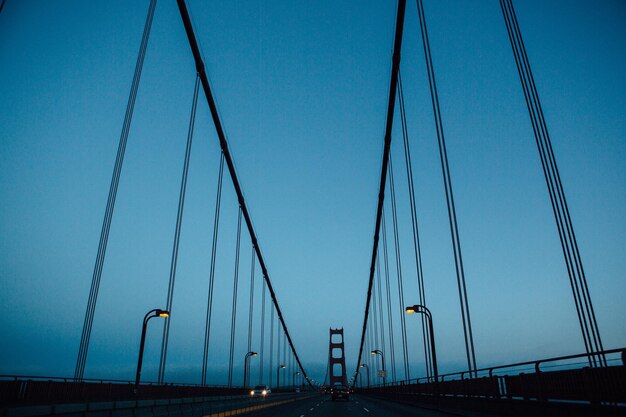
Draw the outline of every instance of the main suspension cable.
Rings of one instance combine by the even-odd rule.
[[[278,321],[282,326],[284,330],[288,341],[297,361],[302,374],[306,377],[306,373],[297,354],[286,324],[270,279],[268,270],[264,260],[246,203],[233,161],[214,97],[211,90],[204,62],[202,58],[189,13],[185,0],[177,0],[177,4],[189,43],[195,64],[197,73],[199,74],[212,119],[225,160],[233,185],[237,198],[251,240],[251,244],[254,246],[258,263],[267,286],[270,296],[275,308]]]
[[[371,298],[372,287],[374,279],[376,258],[378,251],[378,247],[382,216],[388,163],[391,141],[391,137],[394,115],[395,99],[397,87],[398,69],[399,71],[406,6],[406,0],[398,0],[397,12],[395,24],[394,42],[392,60],[387,110],[385,126],[384,144],[382,160],[381,173],[378,195],[378,200],[374,230],[374,235],[370,266],[367,293],[365,299],[365,307],[359,351],[357,362],[357,372],[362,356]]]

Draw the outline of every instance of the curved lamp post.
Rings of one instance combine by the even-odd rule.
[[[359,366],[362,368],[366,368],[367,370],[367,386],[369,389],[370,385],[370,375],[369,368],[367,364],[364,363]]]
[[[252,356],[257,356],[257,352],[253,352],[251,351],[246,353],[244,360],[244,372],[243,387],[247,389],[247,379],[249,362],[248,359]]]
[[[135,392],[137,391],[140,380],[143,358],[145,341],[146,333],[148,322],[151,318],[158,317],[166,318],[170,316],[170,312],[166,310],[158,309],[153,309],[146,314],[143,320],[142,332],[141,337],[139,354],[136,373],[135,388]]]
[[[407,314],[419,313],[423,314],[428,318],[430,338],[430,343],[432,354],[432,363],[434,376],[436,381],[438,381],[438,372],[436,354],[434,336],[433,324],[432,315],[429,309],[422,305],[415,305],[408,307],[407,306],[405,310]]]
[[[279,371],[286,368],[286,365],[282,364],[280,364],[277,368],[277,388],[280,389],[280,375]]]
[[[377,354],[381,356],[382,364],[382,368],[383,374],[387,375],[386,374],[386,370],[385,366],[384,355],[382,351],[378,349],[374,350],[373,349],[370,353],[373,355],[375,355]],[[383,384],[386,384],[386,376],[384,376],[383,379]]]

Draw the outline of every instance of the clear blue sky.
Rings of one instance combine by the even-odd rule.
[[[329,327],[345,327],[348,371],[355,365],[365,300],[378,189],[395,15],[394,2],[188,1],[190,9],[244,192],[282,309],[305,368],[316,380],[324,377]],[[148,2],[8,1],[0,16],[0,306],[0,373],[72,376],[112,169]],[[425,1],[425,5],[455,193],[479,366],[583,352],[583,346],[540,163],[498,2]],[[626,24],[624,1],[516,1],[517,12],[561,172],[604,344],[608,348],[626,346],[626,255]],[[132,379],[144,311],[165,304],[178,194],[194,80],[194,63],[174,1],[159,1],[137,100],[109,242],[85,376]],[[465,355],[445,203],[415,4],[408,3],[402,66],[422,241],[427,299],[435,319],[439,360],[444,371],[463,370]],[[199,382],[219,146],[204,98],[200,97],[192,155],[173,309],[167,376],[169,380]],[[214,336],[211,351],[211,383],[225,383],[237,200],[226,179],[218,253]],[[396,128],[393,141],[407,303],[417,302],[405,176],[402,172],[400,135]],[[150,329],[143,377],[156,380],[161,323],[153,322]],[[416,321],[408,320],[412,374],[424,374]],[[242,245],[240,303],[247,305],[251,244],[246,236]],[[246,339],[237,338],[235,381],[240,379]],[[242,331],[248,322],[243,308],[236,325]]]

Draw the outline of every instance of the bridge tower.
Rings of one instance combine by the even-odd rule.
[[[329,351],[329,366],[330,370],[329,374],[330,378],[329,381],[331,387],[339,383],[347,386],[346,368],[345,364],[344,343],[343,328],[339,329],[334,329],[330,328]],[[342,368],[338,373],[338,367]],[[333,341],[333,336],[337,337]],[[340,341],[336,340],[340,337]]]

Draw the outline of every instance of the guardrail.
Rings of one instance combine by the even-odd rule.
[[[249,398],[249,389],[241,387],[209,386],[175,383],[167,384],[143,383],[135,390],[134,381],[118,380],[106,380],[92,379],[76,380],[71,378],[34,376],[0,375],[0,407],[27,405],[115,401],[158,399],[210,397]],[[278,389],[274,393],[289,392],[294,390]]]
[[[467,371],[441,375],[437,381],[431,378],[422,378],[377,386],[367,389],[359,389],[365,393],[373,393],[379,395],[400,397],[431,396],[475,397],[495,399],[519,399],[544,401],[551,400],[594,403],[608,403],[616,405],[626,405],[626,348],[602,351],[598,354],[609,356],[607,363],[616,365],[601,367],[581,367],[582,363],[562,363],[543,367],[540,365],[552,362],[566,362],[574,359],[587,357],[588,354],[572,355],[506,365],[483,368],[477,371],[478,376],[466,379]],[[549,370],[557,367],[564,367],[570,369]],[[506,370],[510,372],[500,375],[495,375]]]

